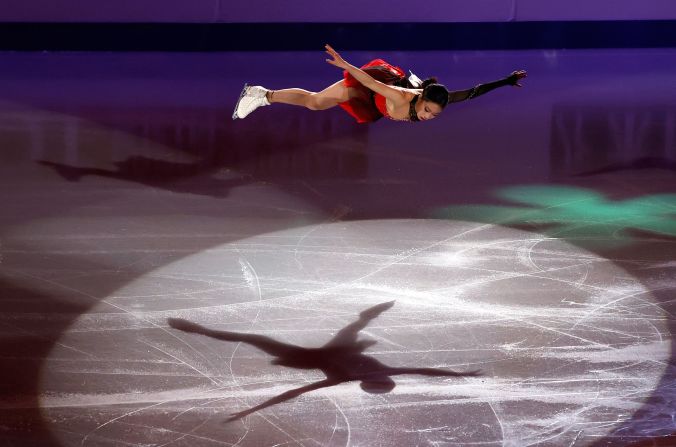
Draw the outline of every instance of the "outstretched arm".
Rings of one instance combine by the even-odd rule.
[[[308,385],[287,391],[262,403],[251,408],[231,415],[226,421],[230,422],[244,417],[260,410],[285,401],[292,399],[310,391],[339,384],[341,381],[323,380]]]
[[[441,377],[472,377],[481,376],[482,374],[480,370],[475,370],[464,372],[458,372],[449,370],[433,368],[405,368],[407,367],[397,368],[393,367],[383,372],[389,376],[396,375],[417,375]]]
[[[509,85],[519,87],[523,87],[518,81],[528,76],[525,70],[520,70],[519,71],[515,71],[509,76],[505,78],[492,82],[480,84],[470,89],[465,90],[451,91],[449,93],[449,103],[465,101],[466,100],[475,98],[491,91],[497,88]]]
[[[325,60],[330,64],[346,70],[363,85],[373,91],[393,101],[397,105],[408,103],[411,99],[413,95],[398,88],[393,87],[376,80],[359,68],[352,65],[345,61],[329,44],[325,45],[326,53],[332,58]]]

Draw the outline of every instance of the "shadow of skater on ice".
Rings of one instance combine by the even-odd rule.
[[[480,376],[479,371],[459,372],[435,368],[413,367],[391,367],[380,362],[374,358],[364,354],[365,350],[377,342],[370,340],[358,340],[358,335],[371,321],[394,305],[394,301],[379,304],[359,313],[359,319],[340,330],[330,341],[320,348],[306,348],[276,341],[268,337],[252,334],[213,330],[183,319],[175,318],[168,318],[169,326],[182,331],[200,334],[213,338],[226,341],[247,343],[275,357],[271,363],[298,369],[319,369],[325,374],[326,379],[287,391],[249,409],[233,414],[227,421],[236,420],[270,406],[292,399],[310,391],[332,386],[351,381],[361,381],[360,387],[365,391],[371,393],[389,393],[396,385],[391,376],[404,374],[444,377]]]
[[[86,176],[96,176],[131,182],[179,193],[185,193],[216,197],[226,197],[229,193],[230,189],[252,183],[252,179],[238,178],[223,179],[212,176],[218,169],[207,160],[193,163],[178,163],[150,158],[143,156],[133,156],[121,161],[114,162],[116,170],[86,167],[80,167],[42,160],[37,163],[54,169],[61,177],[70,182],[77,182]]]

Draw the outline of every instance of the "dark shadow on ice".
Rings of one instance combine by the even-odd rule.
[[[320,348],[306,348],[276,341],[268,337],[252,334],[212,330],[186,320],[175,318],[167,319],[170,326],[181,331],[197,333],[221,340],[247,343],[275,357],[271,363],[298,369],[319,369],[326,375],[326,379],[285,392],[249,409],[233,414],[227,421],[233,421],[265,408],[297,397],[307,392],[352,381],[361,381],[360,387],[368,393],[386,393],[391,391],[396,385],[391,376],[408,374],[449,377],[478,376],[480,371],[458,372],[434,368],[422,368],[390,367],[363,353],[369,347],[377,342],[370,340],[357,340],[359,332],[379,315],[394,305],[393,301],[374,306],[360,313],[359,319],[342,329],[330,341]]]
[[[619,171],[628,170],[651,169],[660,169],[676,171],[676,161],[673,161],[666,158],[654,157],[643,157],[630,162],[616,163],[600,168],[575,174],[576,177],[584,177],[602,174],[613,173]]]
[[[155,159],[143,156],[133,156],[121,161],[115,162],[116,170],[79,167],[47,161],[39,161],[40,164],[51,167],[64,179],[71,182],[80,181],[83,176],[98,176],[137,183],[174,192],[194,194],[216,197],[227,197],[231,188],[251,183],[251,179],[236,178],[226,179],[216,178],[210,175],[216,170],[209,160],[193,163],[179,163]]]

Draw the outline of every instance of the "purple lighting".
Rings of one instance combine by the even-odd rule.
[[[239,2],[224,0],[168,1],[154,0],[122,0],[114,2],[73,0],[5,0],[0,11],[0,22],[137,22],[160,23],[323,22],[495,22],[528,21],[605,20],[663,20],[676,18],[676,4],[669,0],[647,0],[640,2],[629,0],[611,0],[554,2],[534,0],[486,0],[478,2],[470,2],[463,0],[432,0],[418,3],[402,0],[388,1],[384,0],[372,1],[346,0],[339,2],[326,2],[310,0],[290,0],[284,1],[254,0]]]

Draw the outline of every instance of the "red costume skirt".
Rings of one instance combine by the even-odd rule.
[[[349,88],[353,89],[356,95],[347,101],[337,104],[348,113],[355,118],[358,123],[365,123],[372,122],[377,120],[386,114],[385,110],[379,110],[374,99],[374,92],[363,85],[350,74],[344,70],[344,85]],[[360,68],[375,79],[386,84],[391,84],[405,77],[405,72],[400,68],[392,65],[381,59],[375,59]],[[384,101],[380,101],[381,105],[384,105]]]

